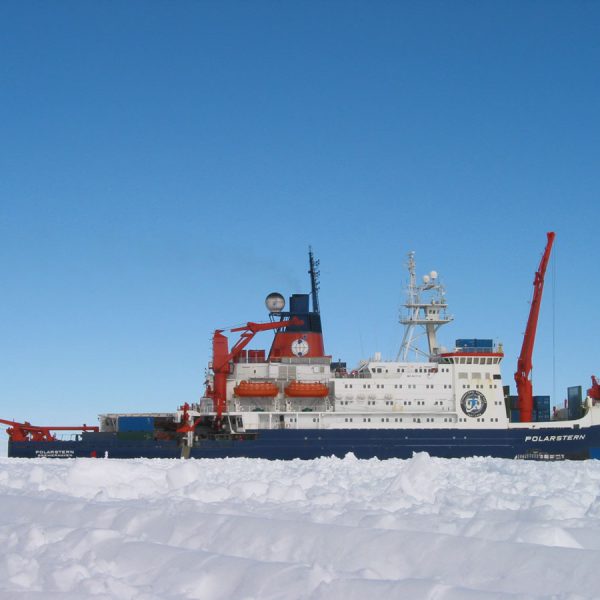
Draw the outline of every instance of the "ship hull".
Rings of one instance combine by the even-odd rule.
[[[276,460],[313,459],[325,456],[343,457],[350,452],[360,459],[410,458],[414,452],[426,452],[432,456],[447,458],[459,458],[475,456],[486,456],[515,459],[552,460],[579,460],[600,457],[600,425],[575,429],[555,428],[517,429],[426,429],[412,430],[390,429],[332,429],[328,430],[300,429],[261,430],[249,433],[245,440],[226,437],[202,440],[191,448],[184,448],[174,440],[123,440],[117,434],[95,433],[82,434],[80,441],[24,442],[9,441],[8,452],[9,457],[36,458],[40,457],[57,458],[90,457],[104,458],[211,458],[244,457]]]

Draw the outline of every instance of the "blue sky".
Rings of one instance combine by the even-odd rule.
[[[403,333],[397,322],[408,250],[415,250],[419,272],[440,271],[455,322],[440,333],[447,346],[457,337],[492,337],[505,344],[504,380],[512,383],[536,268],[549,230],[557,231],[534,359],[535,392],[563,396],[566,385],[588,385],[590,374],[599,372],[598,241],[600,178],[600,5],[596,2],[85,2],[4,2],[0,4],[0,353],[0,412],[3,417],[57,424],[91,422],[103,411],[170,410],[201,395],[212,329],[266,317],[263,298],[274,289],[287,295],[308,290],[306,247],[311,243],[322,264],[321,304],[327,352],[352,364],[377,351],[394,358]],[[255,346],[269,346],[271,334],[263,334]]]

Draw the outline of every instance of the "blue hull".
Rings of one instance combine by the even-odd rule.
[[[600,425],[578,429],[557,428],[509,430],[486,429],[470,430],[446,429],[401,430],[395,429],[283,430],[263,430],[255,432],[255,439],[217,439],[204,440],[190,450],[189,458],[210,458],[243,457],[286,460],[295,459],[310,459],[333,455],[342,457],[351,451],[357,458],[366,459],[376,457],[380,459],[412,457],[413,452],[426,452],[433,456],[448,458],[480,456],[542,460],[554,460],[600,458]],[[26,442],[9,442],[8,457],[34,458],[43,456],[53,458],[91,457],[128,458],[182,458],[182,449],[176,441],[138,440],[125,440],[114,434],[83,433],[80,441]]]

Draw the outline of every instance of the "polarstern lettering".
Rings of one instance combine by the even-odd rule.
[[[586,439],[586,434],[569,434],[567,435],[562,435],[530,436],[525,436],[525,442],[538,442],[573,441],[578,441]]]
[[[75,454],[74,450],[70,449],[66,449],[62,450],[35,450],[36,457],[53,458],[74,458]]]

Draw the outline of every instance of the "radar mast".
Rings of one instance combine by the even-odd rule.
[[[400,321],[405,327],[402,343],[396,360],[407,361],[412,353],[416,359],[420,355],[430,359],[439,354],[442,349],[438,345],[436,334],[438,329],[443,325],[452,321],[453,317],[446,314],[447,304],[445,298],[445,290],[440,282],[436,271],[432,271],[427,275],[423,275],[423,284],[417,285],[416,274],[415,251],[410,251],[408,257],[409,283],[407,289],[407,299],[400,317]],[[428,352],[423,351],[419,346],[418,341],[423,335],[427,335]]]
[[[309,245],[309,272],[311,280],[311,291],[313,312],[318,313],[320,312],[319,307],[318,294],[320,287],[319,276],[320,278],[320,273],[319,269],[320,261],[314,258],[312,247]]]

